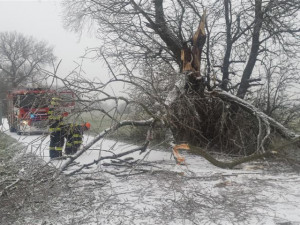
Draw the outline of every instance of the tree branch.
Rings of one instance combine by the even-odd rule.
[[[154,120],[152,119],[148,119],[150,120],[134,121],[122,121],[110,128],[106,129],[99,134],[91,141],[86,145],[81,147],[81,149],[73,156],[67,159],[67,160],[62,166],[58,172],[58,173],[54,175],[57,176],[63,172],[71,163],[85,152],[101,139],[102,139],[109,134],[112,133],[117,130],[121,127],[130,125],[131,126],[150,126],[153,122]]]

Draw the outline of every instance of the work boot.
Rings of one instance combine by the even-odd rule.
[[[51,159],[61,157],[62,155],[62,151],[52,150],[50,150],[49,153]]]

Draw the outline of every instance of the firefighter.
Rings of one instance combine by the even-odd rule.
[[[65,154],[70,155],[72,155],[76,153],[82,143],[83,136],[83,132],[90,129],[91,124],[87,122],[80,125],[78,124],[67,124],[65,129],[66,129],[65,133],[66,141]]]
[[[54,158],[61,157],[64,144],[64,128],[63,117],[68,115],[67,114],[61,111],[61,106],[62,100],[59,98],[54,97],[51,101],[51,105],[49,106],[48,117],[49,123],[50,139],[49,154],[51,159]]]

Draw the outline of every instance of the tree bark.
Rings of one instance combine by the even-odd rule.
[[[249,80],[251,76],[254,67],[257,59],[260,45],[260,32],[262,27],[263,19],[262,4],[262,0],[255,0],[255,21],[254,28],[252,36],[252,45],[249,58],[243,73],[241,81],[239,88],[237,92],[237,96],[242,99],[244,98],[249,87]]]
[[[228,169],[232,169],[238,165],[248,162],[253,161],[260,159],[266,158],[267,157],[276,156],[277,154],[277,152],[267,151],[269,152],[260,153],[256,153],[249,156],[239,158],[230,162],[225,162],[218,160],[210,154],[208,153],[204,150],[198,147],[192,146],[191,145],[191,150],[195,152],[200,155],[212,164],[220,168]]]
[[[222,73],[223,73],[221,86],[220,86],[223,90],[227,91],[228,90],[229,74],[230,59],[232,47],[232,43],[231,26],[231,21],[229,15],[229,14],[231,10],[229,7],[230,3],[230,0],[224,0],[225,12],[226,30],[226,49],[224,59],[223,58]]]

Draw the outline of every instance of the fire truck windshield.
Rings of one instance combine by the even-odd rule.
[[[23,95],[18,95],[17,101],[17,105],[18,107],[29,108],[41,108],[48,107],[50,103],[51,99],[51,97],[47,94],[27,94]]]

